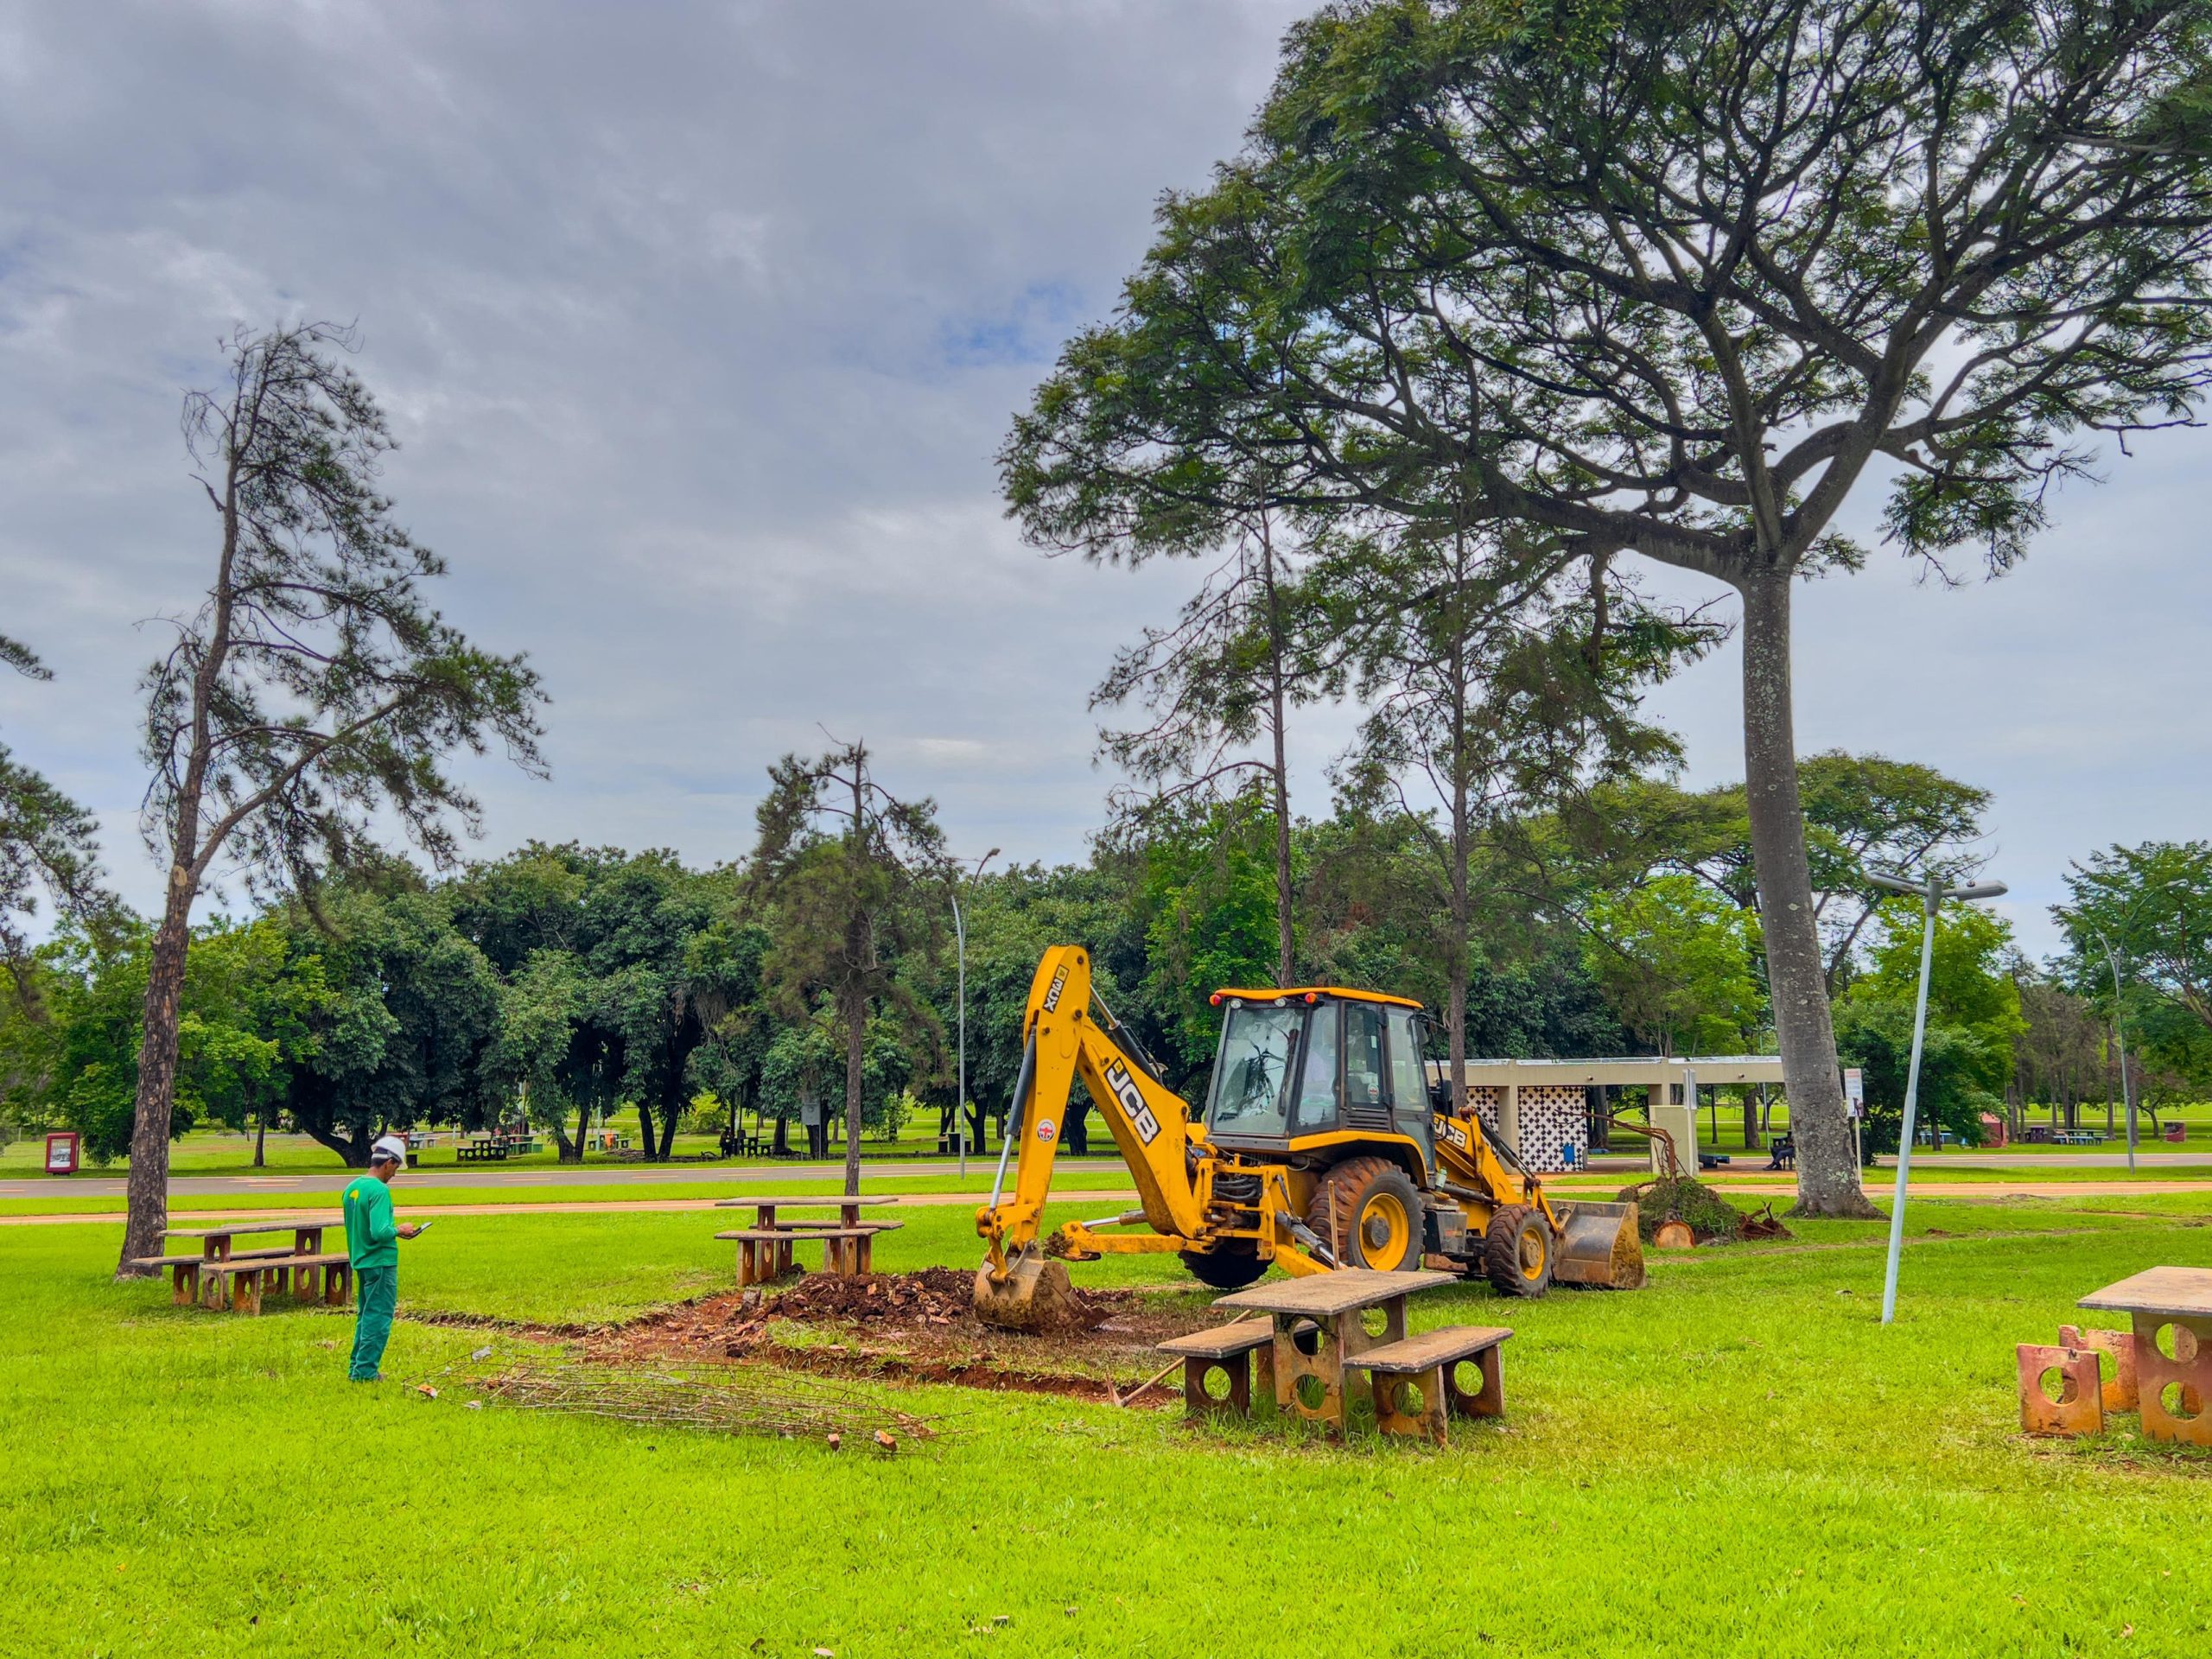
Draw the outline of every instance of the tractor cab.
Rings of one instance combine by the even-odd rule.
[[[1224,989],[1210,1000],[1225,1014],[1205,1118],[1208,1141],[1221,1149],[1278,1153],[1301,1150],[1320,1136],[1388,1135],[1414,1141],[1425,1169],[1433,1168],[1430,1103],[1422,1054],[1423,1023],[1420,1004],[1403,998],[1338,988]]]

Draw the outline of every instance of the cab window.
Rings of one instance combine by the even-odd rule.
[[[1427,1124],[1431,1111],[1421,1046],[1421,1024],[1412,1011],[1395,1007],[1389,1010],[1390,1074],[1395,1115],[1403,1122]]]
[[[1385,1111],[1382,1009],[1374,1004],[1347,1004],[1344,1013],[1346,1032],[1344,1072],[1344,1104],[1347,1114],[1364,1109],[1370,1112]]]
[[[1300,1035],[1307,1011],[1304,1008],[1233,1006],[1226,1019],[1205,1117],[1210,1128],[1234,1137],[1281,1138],[1284,1135],[1289,1080],[1296,1069]]]
[[[1293,1133],[1302,1134],[1329,1130],[1337,1128],[1339,1059],[1339,1005],[1325,1003],[1312,1009],[1306,1046],[1293,1119]]]

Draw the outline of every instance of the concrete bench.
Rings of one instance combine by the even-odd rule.
[[[1378,1427],[1383,1433],[1425,1438],[1441,1446],[1447,1443],[1446,1416],[1497,1417],[1503,1413],[1500,1345],[1514,1333],[1508,1328],[1452,1326],[1440,1328],[1346,1357],[1345,1366],[1367,1370],[1374,1380],[1373,1395]],[[1461,1387],[1454,1373],[1465,1363],[1476,1364],[1481,1386],[1471,1391]]]
[[[200,1262],[200,1272],[207,1287],[210,1306],[260,1314],[264,1288],[282,1288],[286,1274],[290,1274],[294,1295],[297,1300],[344,1306],[349,1299],[352,1271],[348,1253],[341,1251],[316,1254],[264,1253]]]
[[[131,1259],[130,1266],[158,1273],[165,1268],[171,1273],[173,1285],[173,1303],[177,1306],[189,1306],[197,1301],[200,1289],[199,1274],[205,1259],[199,1255],[187,1256],[156,1256]]]
[[[876,1234],[903,1227],[902,1222],[865,1223],[856,1226],[753,1228],[716,1232],[716,1240],[737,1242],[737,1281],[740,1287],[775,1281],[792,1271],[792,1245],[819,1243],[824,1246],[823,1271],[842,1276],[855,1276],[872,1272],[872,1240]]]
[[[188,1256],[159,1256],[132,1259],[131,1265],[159,1271],[167,1268],[172,1275],[174,1304],[188,1306],[198,1301],[200,1294],[200,1269],[212,1265],[214,1259],[198,1255]],[[270,1247],[250,1251],[235,1251],[227,1258],[217,1258],[243,1263],[258,1260],[290,1259],[296,1252],[283,1247]]]
[[[1171,1338],[1156,1344],[1156,1351],[1184,1360],[1184,1391],[1187,1413],[1196,1418],[1227,1408],[1241,1417],[1250,1417],[1255,1372],[1262,1396],[1273,1399],[1274,1379],[1272,1321],[1263,1319],[1248,1319]],[[1217,1395],[1210,1391],[1209,1380],[1217,1371],[1225,1379],[1225,1393]]]

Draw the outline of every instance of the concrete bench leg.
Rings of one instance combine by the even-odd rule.
[[[2136,1411],[2140,1405],[2134,1338],[2128,1333],[2065,1325],[2060,1328],[2060,1345],[2069,1348],[2094,1350],[2112,1355],[2114,1376],[2102,1385],[2102,1403],[2107,1413]]]
[[[352,1272],[349,1262],[331,1265],[326,1271],[324,1284],[324,1299],[327,1304],[341,1307],[346,1306],[350,1300]]]
[[[1372,1377],[1372,1390],[1378,1428],[1382,1434],[1425,1439],[1441,1447],[1448,1444],[1446,1373],[1448,1368],[1440,1364],[1423,1372],[1408,1375],[1382,1373]]]
[[[262,1287],[263,1272],[257,1269],[230,1275],[232,1281],[231,1301],[232,1311],[258,1316],[262,1311]]]
[[[1252,1367],[1249,1354],[1223,1359],[1193,1357],[1186,1357],[1184,1367],[1185,1395],[1187,1415],[1196,1420],[1226,1412],[1248,1421],[1251,1414],[1252,1389]],[[1211,1393],[1206,1383],[1211,1373],[1217,1370],[1227,1379],[1227,1394],[1218,1399]]]
[[[196,1262],[180,1262],[172,1266],[173,1289],[173,1306],[190,1306],[198,1300],[200,1293],[199,1265]]]
[[[2097,1355],[2092,1351],[2022,1343],[2016,1351],[2023,1431],[2031,1433],[2075,1436],[2099,1434],[2103,1431],[2103,1410]],[[2060,1397],[2054,1402],[2044,1390],[2043,1378],[2054,1370],[2063,1379]]]
[[[1469,1361],[1459,1362],[1477,1365],[1481,1381],[1478,1389],[1471,1393],[1459,1386],[1456,1376],[1457,1364],[1442,1367],[1445,1396],[1450,1414],[1465,1418],[1503,1417],[1504,1411],[1502,1382],[1502,1362],[1500,1350],[1495,1346],[1486,1349]]]

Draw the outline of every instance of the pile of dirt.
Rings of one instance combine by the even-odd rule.
[[[1688,1177],[1655,1179],[1621,1189],[1616,1201],[1639,1205],[1639,1233],[1645,1245],[1652,1245],[1660,1229],[1674,1222],[1688,1228],[1697,1244],[1754,1239],[1789,1238],[1788,1230],[1772,1214],[1770,1204],[1760,1216],[1748,1219],[1713,1188]]]
[[[909,1274],[873,1274],[848,1278],[811,1274],[775,1297],[768,1310],[772,1316],[809,1323],[832,1321],[868,1326],[925,1324],[943,1326],[973,1325],[973,1273],[946,1268],[932,1268]],[[1076,1328],[1090,1330],[1105,1323],[1132,1298],[1127,1291],[1078,1292],[1075,1292]]]
[[[600,1332],[590,1344],[592,1357],[613,1362],[749,1359],[822,1374],[901,1376],[996,1389],[1032,1388],[1096,1395],[1118,1380],[1144,1376],[1159,1368],[1155,1344],[1215,1321],[1203,1299],[1122,1289],[1078,1292],[1084,1325],[1049,1333],[1019,1333],[982,1325],[973,1315],[973,1273],[938,1267],[909,1274],[876,1274],[849,1279],[813,1273],[779,1290],[749,1289],[710,1296]]]

